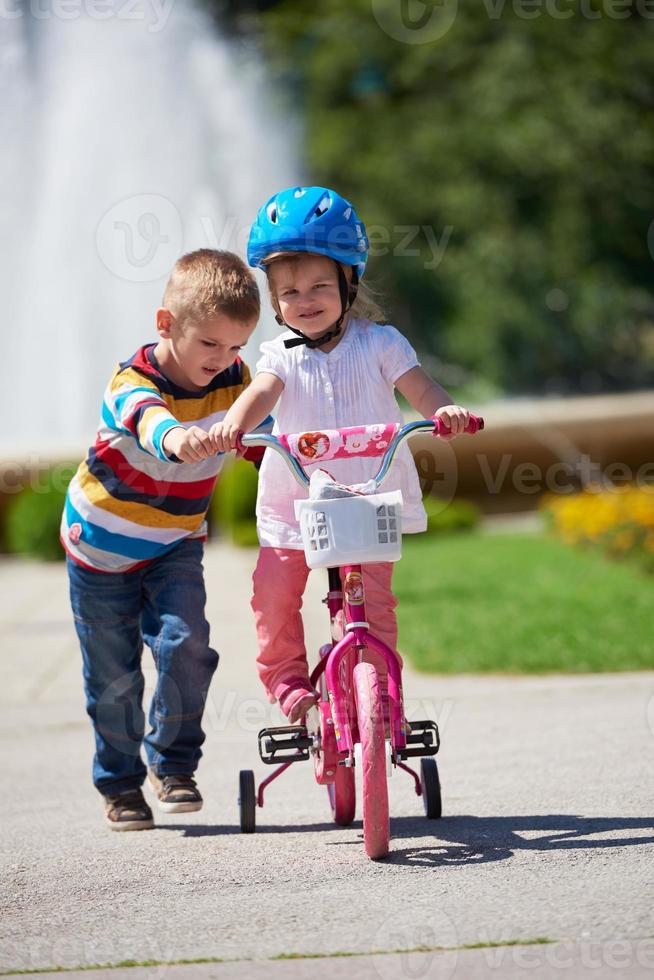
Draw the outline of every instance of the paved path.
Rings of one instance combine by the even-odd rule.
[[[120,970],[93,976],[233,978],[375,977],[577,977],[654,977],[654,822],[652,752],[654,745],[654,673],[568,678],[440,678],[407,673],[408,717],[437,716],[444,742],[440,758],[447,814],[440,822],[426,822],[409,780],[400,773],[391,780],[393,851],[387,862],[370,863],[363,853],[360,822],[345,830],[331,826],[326,794],[299,765],[270,790],[257,835],[243,837],[237,830],[237,773],[241,767],[265,768],[257,763],[255,735],[260,725],[279,716],[262,698],[253,667],[253,632],[247,603],[253,554],[211,547],[206,558],[213,638],[222,655],[207,714],[208,739],[198,779],[206,800],[202,813],[159,817],[156,831],[118,835],[103,828],[100,799],[90,785],[91,730],[83,709],[78,653],[66,603],[64,568],[8,562],[0,564],[2,799],[2,924],[0,928],[0,969],[33,969],[154,960],[165,963],[198,958],[266,961],[283,954],[374,953],[357,957]],[[310,648],[323,636],[322,575],[313,573],[308,598]],[[539,936],[568,944],[464,950],[462,946],[533,940]],[[404,957],[391,953],[418,947],[429,951]]]

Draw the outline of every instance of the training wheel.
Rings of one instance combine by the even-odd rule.
[[[239,776],[239,792],[240,828],[243,833],[254,833],[256,828],[256,798],[254,772],[251,770],[241,770]]]
[[[442,805],[441,788],[436,760],[431,757],[421,759],[421,783],[423,803],[426,817],[429,819],[439,819],[442,815]]]

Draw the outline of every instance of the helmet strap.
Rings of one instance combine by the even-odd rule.
[[[284,347],[288,349],[303,345],[310,349],[314,349],[323,345],[340,334],[342,324],[346,314],[353,304],[357,294],[359,281],[357,271],[353,268],[351,281],[349,282],[340,263],[334,260],[337,270],[341,303],[341,315],[328,332],[315,339],[309,338],[300,331],[286,324],[281,316],[277,313],[276,318],[278,324],[283,325],[298,335],[297,337],[284,340]]]

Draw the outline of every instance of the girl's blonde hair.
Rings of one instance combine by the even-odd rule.
[[[378,301],[378,295],[368,283],[363,282],[359,282],[356,298],[349,311],[353,317],[360,317],[365,318],[375,323],[384,322],[386,318],[384,311]]]
[[[349,316],[365,318],[373,322],[382,322],[386,319],[384,312],[378,301],[375,291],[366,283],[359,281],[356,298],[348,311]],[[319,253],[283,251],[269,254],[262,263],[265,269],[271,302],[276,313],[280,316],[280,311],[270,274],[272,266],[283,260],[296,265],[303,258],[307,256],[314,257]],[[349,283],[352,273],[352,267],[341,264]]]

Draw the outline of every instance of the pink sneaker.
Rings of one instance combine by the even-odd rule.
[[[280,707],[290,723],[294,724],[300,720],[318,701],[319,696],[317,692],[302,688],[294,688],[288,692],[280,701]]]

